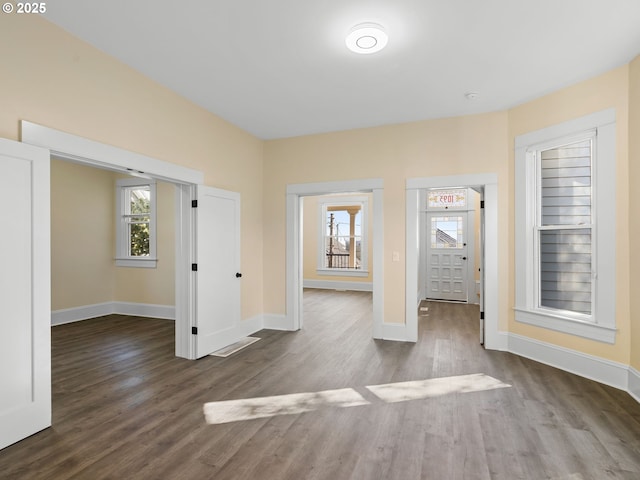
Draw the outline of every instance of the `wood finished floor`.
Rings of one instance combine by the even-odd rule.
[[[226,358],[208,357],[193,362],[173,357],[173,322],[115,315],[53,328],[52,352],[53,378],[53,427],[0,451],[0,478],[5,479],[364,479],[561,479],[565,480],[640,479],[640,405],[624,392],[503,352],[488,352],[477,344],[477,307],[430,302],[428,316],[420,317],[420,338],[417,345],[371,340],[371,294],[306,290],[304,295],[305,329],[299,332],[262,331],[255,335],[263,338],[236,355]],[[202,409],[205,402],[327,390],[352,387],[372,404],[348,408],[325,408],[312,412],[215,425],[205,424]],[[456,393],[423,400],[388,403],[375,399],[365,386],[477,373],[487,374],[513,387],[472,393]]]

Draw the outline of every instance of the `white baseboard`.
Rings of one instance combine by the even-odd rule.
[[[238,340],[247,336],[249,336],[263,329],[263,315],[258,315],[253,317],[243,320],[237,325]]]
[[[319,280],[305,279],[303,282],[303,287],[306,288],[327,289],[336,290],[364,291],[373,292],[373,286],[372,282],[339,281],[329,280]]]
[[[640,372],[632,367],[629,367],[628,378],[628,392],[634,399],[640,403]]]
[[[58,310],[51,312],[51,325],[58,325],[65,324],[112,314],[117,314],[168,319],[175,320],[175,307],[170,305],[163,305],[145,304],[126,302],[106,302],[104,303],[96,304]]]
[[[51,312],[51,325],[59,325],[98,317],[114,313],[113,308],[113,302],[102,303],[65,309],[56,310]]]
[[[278,314],[263,314],[263,324],[265,329],[277,330],[288,331],[293,331],[292,327],[287,319],[286,315]]]
[[[630,367],[623,364],[543,342],[515,334],[508,334],[508,351],[513,353],[563,370],[622,390],[629,391]]]
[[[125,315],[166,319],[175,320],[175,307],[171,305],[166,305],[146,304],[127,302],[113,302],[114,308],[113,313]]]
[[[407,342],[408,340],[406,325],[397,323],[383,323],[382,328],[382,339],[385,340]]]

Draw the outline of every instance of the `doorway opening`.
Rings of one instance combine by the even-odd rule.
[[[469,290],[478,292],[479,313],[478,326],[480,341],[488,349],[504,349],[504,340],[498,333],[498,244],[497,213],[498,207],[496,174],[477,174],[446,177],[431,177],[408,179],[406,188],[407,198],[406,236],[407,240],[406,289],[406,315],[407,333],[413,342],[418,340],[418,316],[420,300],[426,297],[425,289],[427,273],[426,249],[421,244],[427,236],[431,242],[431,231],[425,236],[429,211],[426,207],[427,192],[433,192],[462,189],[479,193],[480,206],[479,211],[478,245],[473,247],[478,257],[479,277],[475,278],[475,272],[469,264],[462,273],[466,273],[467,299],[465,303],[469,302]],[[438,233],[438,220],[436,224],[434,242],[438,247],[447,242],[452,246],[467,243],[458,239],[457,227],[458,219],[454,222],[443,221],[443,233]],[[448,195],[440,205],[440,213],[433,209],[434,214],[430,218],[449,217],[459,217],[455,210],[446,208],[446,203],[456,200]],[[446,216],[443,211],[455,213]],[[474,279],[472,288],[470,277]]]
[[[314,196],[371,193],[372,217],[371,253],[373,264],[372,279],[373,327],[373,338],[384,338],[383,315],[383,300],[384,292],[382,272],[383,256],[383,229],[382,206],[383,183],[382,179],[372,179],[306,184],[296,184],[287,186],[287,217],[286,258],[287,262],[286,275],[286,316],[287,330],[300,330],[304,325],[303,297],[304,275],[304,198]]]
[[[466,303],[480,303],[481,299],[480,279],[482,258],[482,188],[465,188],[430,189],[420,192],[420,262],[419,279],[422,299]]]
[[[314,323],[335,320],[349,310],[355,308],[351,301],[357,299],[358,310],[371,311],[372,271],[372,193],[353,193],[302,197],[302,233],[301,238],[303,265],[303,319],[315,319]],[[322,307],[318,311],[319,303],[335,306],[334,319],[313,315],[320,311],[324,311],[328,307]],[[369,295],[355,295],[354,292],[368,292]],[[369,305],[363,305],[363,299],[369,299]]]
[[[114,314],[174,320],[175,277],[174,264],[175,213],[174,209],[175,185],[150,178],[136,178],[136,184],[153,185],[153,193],[143,197],[130,196],[154,214],[148,223],[139,222],[128,237],[129,242],[122,242],[135,254],[139,254],[141,265],[118,266],[118,257],[115,245],[116,219],[120,218],[114,211],[118,196],[116,186],[118,181],[132,181],[135,177],[100,167],[85,165],[50,156],[51,190],[51,326]],[[153,268],[146,268],[150,262],[154,263]],[[152,244],[157,244],[157,249],[151,250]]]
[[[143,175],[170,183],[175,184],[175,356],[195,360],[195,341],[190,329],[196,324],[192,306],[194,295],[194,280],[191,274],[191,260],[194,256],[194,222],[192,204],[196,186],[204,184],[204,176],[201,172],[97,142],[22,120],[21,125],[23,143],[39,146],[48,149],[52,158],[57,158],[76,163],[129,174]]]

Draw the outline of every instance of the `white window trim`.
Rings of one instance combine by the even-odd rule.
[[[353,277],[368,277],[369,273],[368,268],[368,217],[369,209],[367,196],[360,196],[346,196],[328,197],[323,197],[318,204],[318,217],[319,221],[318,236],[317,263],[316,273],[319,275]],[[324,268],[325,254],[324,248],[326,224],[325,226],[326,207],[333,206],[342,206],[357,205],[358,203],[361,207],[362,217],[361,232],[362,268],[356,270],[354,269]]]
[[[609,109],[516,137],[515,142],[515,223],[516,291],[515,314],[516,321],[608,343],[614,343],[616,332],[616,247],[616,166],[615,143],[615,109]],[[592,175],[594,185],[593,200],[593,270],[594,308],[590,317],[537,308],[537,288],[534,227],[535,223],[535,201],[527,201],[535,196],[535,179],[537,174],[534,159],[536,151],[553,144],[568,143],[577,135],[588,135],[589,131],[596,131],[596,137]]]
[[[115,260],[116,266],[123,267],[152,268],[156,268],[157,264],[156,243],[157,236],[156,221],[156,181],[153,179],[135,178],[124,178],[116,180],[116,256]],[[136,257],[128,255],[128,243],[129,241],[122,214],[123,204],[123,189],[134,186],[149,186],[150,190],[150,236],[149,240],[150,246],[150,255],[147,257]]]

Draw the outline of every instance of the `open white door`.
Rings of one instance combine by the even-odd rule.
[[[3,225],[3,232],[0,236],[0,303],[2,310],[0,318],[0,450],[51,425],[50,284],[50,155],[48,150],[0,138],[0,220]]]
[[[197,246],[196,256],[197,260],[196,283],[196,358],[200,358],[222,348],[238,341],[244,336],[239,327],[241,298],[240,247],[240,197],[239,193],[203,186],[197,186],[196,230]]]

